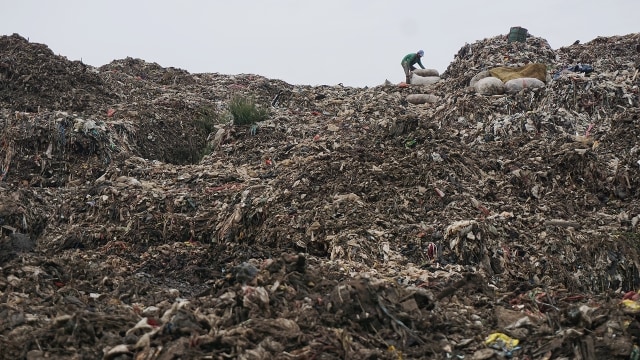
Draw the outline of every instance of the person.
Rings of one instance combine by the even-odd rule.
[[[423,50],[420,50],[416,53],[410,53],[403,57],[401,64],[404,70],[406,77],[406,84],[410,84],[411,81],[412,71],[416,69],[415,64],[418,64],[422,69],[426,69],[421,62],[421,58],[425,55]]]

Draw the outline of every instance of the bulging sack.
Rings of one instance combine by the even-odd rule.
[[[475,85],[476,92],[483,95],[499,95],[504,94],[505,90],[505,84],[499,79],[495,77],[485,77],[487,78],[480,79]]]
[[[438,96],[430,94],[411,94],[406,96],[406,101],[412,104],[417,104],[434,103],[438,101],[439,100]]]
[[[414,73],[413,74],[411,78],[411,84],[414,85],[431,85],[436,83],[440,80],[440,76],[420,76]]]
[[[438,70],[434,69],[417,69],[413,70],[413,72],[414,74],[425,77],[434,76],[439,76],[439,74]]]
[[[540,88],[545,86],[545,83],[540,80],[536,78],[521,78],[517,79],[513,79],[506,82],[504,86],[506,94],[513,94],[527,88]]]
[[[470,86],[474,87],[477,82],[482,79],[485,78],[492,76],[488,70],[484,70],[475,75],[470,81]]]

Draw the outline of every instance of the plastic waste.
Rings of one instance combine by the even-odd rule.
[[[622,300],[622,304],[626,309],[631,311],[636,312],[640,311],[640,303],[637,301],[629,299],[624,299],[626,300]]]
[[[414,147],[417,143],[417,140],[415,139],[406,139],[404,143],[405,148],[410,148]]]
[[[514,351],[521,349],[518,345],[520,340],[512,338],[507,335],[503,333],[496,332],[489,335],[485,340],[485,345],[497,350],[503,351],[506,356],[510,357]]]
[[[568,68],[570,70],[574,72],[579,72],[587,74],[592,72],[595,70],[594,69],[591,65],[583,64],[578,64]]]
[[[640,360],[640,348],[638,345],[634,345],[631,353],[629,359],[632,360]]]
[[[558,78],[564,74],[572,72],[585,73],[583,74],[587,75],[594,71],[594,70],[593,66],[586,64],[578,64],[576,65],[570,66],[563,69],[555,73],[553,77],[554,80],[558,79]]]

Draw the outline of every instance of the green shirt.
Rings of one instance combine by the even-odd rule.
[[[401,64],[406,63],[410,66],[417,64],[423,69],[425,69],[425,68],[421,62],[421,58],[416,54],[418,53],[410,53],[405,56],[402,60]]]

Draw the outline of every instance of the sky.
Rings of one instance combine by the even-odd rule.
[[[54,53],[98,67],[126,57],[138,58],[164,66],[183,69],[191,73],[255,74],[297,85],[338,85],[360,87],[381,85],[386,79],[395,84],[405,80],[400,62],[403,56],[421,49],[426,51],[422,61],[426,68],[444,72],[462,46],[491,37],[508,34],[511,27],[519,26],[527,29],[531,35],[546,39],[553,49],[571,45],[576,39],[584,43],[601,36],[627,35],[640,32],[640,0],[541,0],[533,1],[433,0],[411,1],[383,0],[174,0],[0,0],[0,35],[19,34],[33,42],[47,45]]]

